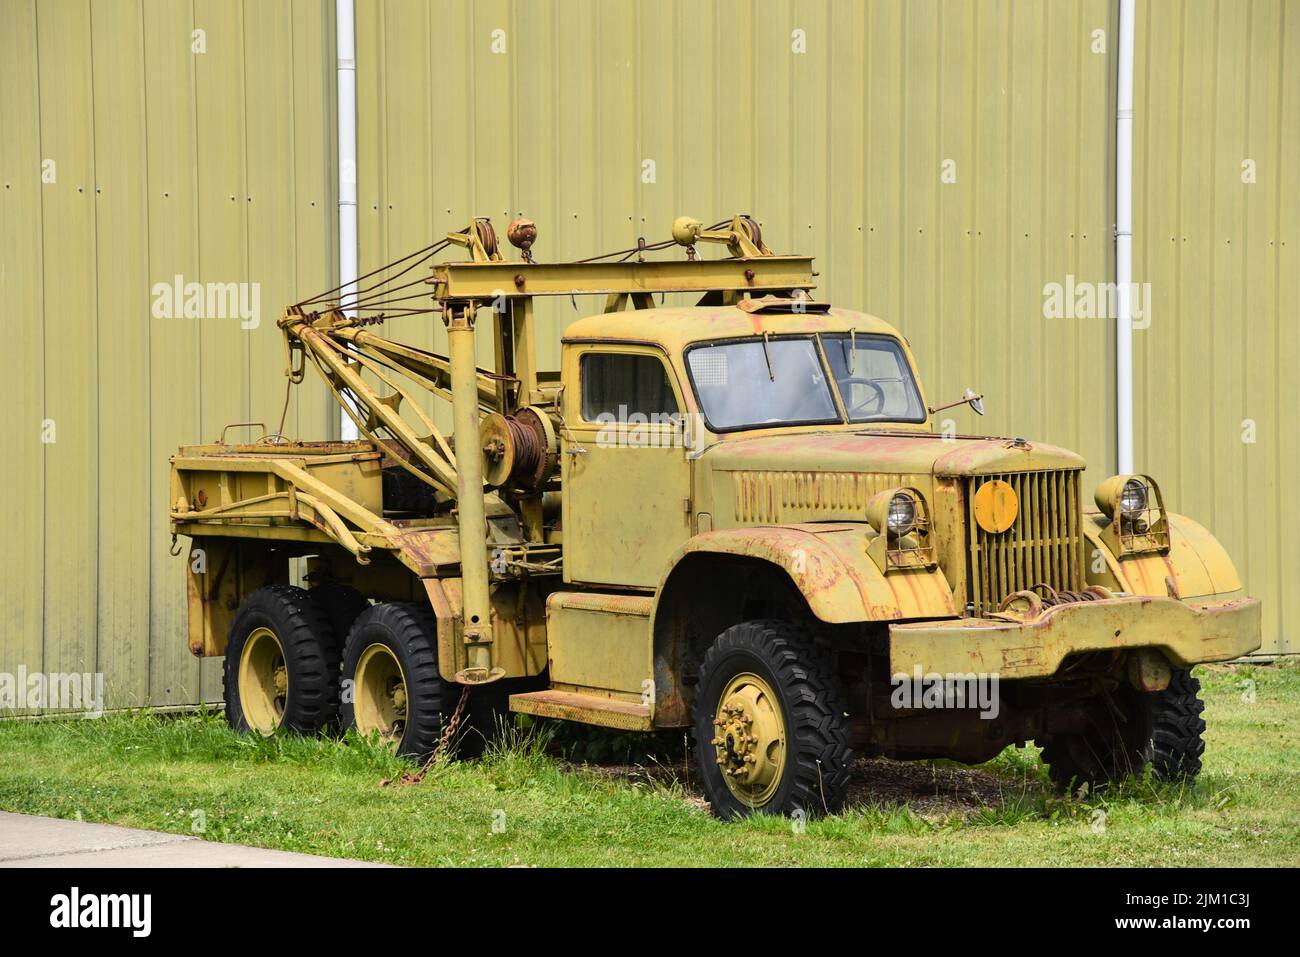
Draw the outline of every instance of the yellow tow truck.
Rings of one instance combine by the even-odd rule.
[[[343,724],[421,759],[455,731],[461,754],[471,754],[508,711],[635,731],[692,728],[698,777],[716,814],[833,812],[843,805],[853,754],[984,762],[1009,745],[1037,741],[1058,785],[1098,785],[1149,767],[1160,778],[1188,778],[1199,771],[1204,724],[1193,664],[1233,659],[1260,647],[1260,612],[1218,541],[1198,523],[1169,510],[1151,475],[1115,475],[1087,496],[1079,455],[1022,438],[940,434],[907,340],[882,319],[815,300],[812,259],[771,253],[754,218],[741,215],[710,226],[682,216],[667,239],[580,262],[536,262],[537,226],[517,219],[506,232],[519,257],[506,260],[490,221],[481,218],[358,284],[289,306],[281,320],[290,384],[314,369],[357,427],[357,441],[292,441],[275,431],[249,442],[183,446],[172,459],[170,521],[175,535],[189,537],[189,647],[196,656],[225,656],[225,716],[239,731],[317,733]],[[535,298],[603,294],[605,310],[565,329],[559,371],[538,368]],[[375,326],[440,320],[447,328],[447,356],[381,336]],[[475,365],[474,327],[483,320],[494,327],[494,368]],[[453,434],[444,436],[423,404],[432,396],[452,403]],[[688,293],[692,306],[656,307],[656,295]],[[302,560],[308,589],[292,585],[292,559]],[[981,395],[960,399],[982,413]]]

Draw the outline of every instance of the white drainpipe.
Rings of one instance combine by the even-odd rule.
[[[1116,281],[1117,289],[1116,350],[1117,458],[1118,474],[1133,472],[1133,352],[1131,310],[1132,270],[1132,150],[1135,0],[1119,0],[1119,33],[1117,81],[1116,148]]]
[[[337,67],[338,195],[339,282],[341,298],[355,291],[358,268],[356,129],[355,32],[354,0],[336,0]],[[345,409],[340,408],[340,436],[344,441],[358,438],[356,426]]]

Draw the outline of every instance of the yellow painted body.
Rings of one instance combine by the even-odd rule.
[[[685,579],[698,574],[702,556],[760,562],[786,575],[815,617],[826,623],[889,622],[892,668],[910,673],[913,668],[999,671],[1007,679],[1049,678],[1070,654],[1093,650],[1158,649],[1179,665],[1237,657],[1260,647],[1259,603],[1241,599],[1241,583],[1221,546],[1199,525],[1171,513],[1169,552],[1118,557],[1107,542],[1105,517],[1084,511],[1083,460],[1070,452],[1037,443],[993,437],[936,437],[930,423],[786,427],[719,434],[700,429],[689,449],[593,449],[597,433],[581,420],[579,357],[590,352],[638,353],[662,358],[683,412],[698,413],[683,362],[684,349],[699,341],[772,335],[848,332],[896,337],[916,365],[897,331],[877,318],[836,308],[823,315],[760,314],[726,306],[623,311],[573,322],[564,338],[566,449],[566,492],[571,495],[583,467],[603,492],[566,501],[566,574],[572,582],[654,588],[657,621],[676,612],[660,608],[679,567]],[[893,570],[872,554],[883,543],[865,518],[872,499],[897,486],[916,488],[930,509],[936,564]],[[1009,621],[993,616],[1002,598],[1041,579],[1075,591],[1089,584],[1164,601],[1117,599],[1049,609],[1038,621]],[[977,614],[966,606],[973,593]],[[1196,599],[1196,608],[1175,599]]]
[[[582,357],[596,351],[606,354],[639,355],[664,365],[680,407],[686,399],[665,349],[634,343],[575,343],[564,349],[563,382],[575,384],[563,392],[563,419],[566,427],[562,435],[561,474],[565,544],[564,580],[568,583],[655,588],[671,555],[690,534],[691,469],[683,448],[672,440],[671,426],[607,427],[583,419],[578,375]]]
[[[1063,605],[1048,609],[1032,621],[969,619],[890,626],[890,673],[912,675],[918,667],[924,673],[955,674],[998,674],[1004,681],[1052,676],[1068,655],[1094,651],[1115,651],[1148,648],[1161,650],[1175,666],[1186,668],[1198,663],[1234,659],[1259,647],[1260,603],[1255,599],[1184,603],[1173,599],[1136,597]]]
[[[665,424],[636,428],[586,420],[582,404],[582,359],[592,353],[642,357],[660,366],[682,413],[698,412],[683,364],[683,350],[693,342],[768,334],[856,332],[897,337],[891,326],[864,314],[835,309],[823,315],[754,314],[731,305],[677,310],[641,309],[574,322],[564,342],[559,423],[562,529],[550,537],[563,548],[563,579],[571,588],[631,591],[553,591],[542,616],[536,595],[517,608],[506,581],[492,584],[489,637],[495,668],[508,677],[535,674],[549,663],[552,691],[518,698],[518,709],[625,727],[679,719],[655,712],[655,634],[677,569],[709,561],[756,562],[785,576],[815,618],[832,625],[879,622],[889,627],[892,668],[900,671],[991,668],[1007,678],[1048,678],[1069,654],[1090,650],[1156,647],[1180,665],[1234,657],[1258,647],[1259,605],[1240,599],[1241,583],[1222,548],[1200,525],[1170,513],[1168,552],[1115,556],[1100,513],[1084,513],[1077,479],[1083,461],[1062,449],[999,438],[936,436],[923,424],[802,426],[715,434],[698,425],[685,444]],[[382,518],[377,452],[365,441],[351,446],[209,446],[183,450],[173,463],[176,530],[199,537],[219,527],[226,543],[246,538],[341,544],[362,564],[383,549],[420,580],[438,616],[441,671],[452,679],[476,664],[464,636],[464,561],[459,524],[445,520],[396,526]],[[191,575],[191,646],[199,655],[219,654],[237,600],[270,572],[245,545],[219,544],[216,551],[234,570]],[[1087,583],[1159,600],[1120,599],[1050,609],[1033,622],[971,615],[967,596],[986,586],[992,600],[1053,573],[1065,588]],[[933,544],[916,567],[895,568],[882,558],[883,539],[866,518],[889,489],[909,487],[922,499]],[[1040,554],[1027,545],[995,553],[999,562],[1025,560],[1024,577],[972,567],[978,525],[980,549],[1014,539],[1013,527],[1058,520],[1073,509],[1055,551]],[[503,545],[523,542],[509,527],[510,510],[494,498],[495,534]]]
[[[1217,596],[1238,596],[1243,587],[1233,562],[1217,539],[1201,525],[1184,516],[1169,512],[1170,541],[1167,553],[1149,553],[1118,559],[1105,544],[1100,533],[1103,516],[1094,512],[1085,514],[1085,530],[1089,544],[1104,561],[1104,566],[1095,560],[1090,566],[1089,581],[1119,591],[1148,596],[1168,596],[1189,600]]]
[[[774,565],[788,575],[817,618],[828,623],[892,621],[905,619],[955,617],[962,612],[940,570],[908,569],[885,575],[868,555],[868,547],[878,534],[862,523],[807,523],[785,526],[759,526],[712,531],[694,537],[679,550],[672,564],[693,553],[753,558]]]
[[[548,598],[546,623],[551,683],[554,687],[636,702],[649,703],[648,691],[652,674],[651,648],[648,639],[652,601],[647,596],[582,592],[556,592]]]

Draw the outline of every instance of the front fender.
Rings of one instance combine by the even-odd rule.
[[[756,559],[778,567],[786,573],[818,619],[830,623],[954,617],[960,614],[946,579],[939,568],[899,570],[884,575],[867,553],[867,545],[876,533],[866,524],[852,523],[823,524],[811,523],[781,526],[751,526],[706,532],[692,537],[674,556],[657,594],[661,597],[678,564],[689,556],[702,553]]]
[[[1207,529],[1188,517],[1172,513],[1166,515],[1169,527],[1170,547],[1167,553],[1150,553],[1117,559],[1101,538],[1101,531],[1107,524],[1101,513],[1085,513],[1084,530],[1089,546],[1088,582],[1137,595],[1186,599],[1233,596],[1241,592],[1243,586],[1233,563],[1220,543]],[[1098,569],[1098,557],[1104,558],[1105,570]]]

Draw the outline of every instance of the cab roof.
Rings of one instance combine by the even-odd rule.
[[[696,306],[629,310],[590,316],[574,321],[565,329],[563,342],[602,341],[655,343],[674,353],[693,343],[718,339],[751,337],[764,334],[779,335],[848,332],[853,329],[857,334],[879,334],[902,338],[895,328],[877,317],[861,312],[833,307],[823,312],[748,312],[736,306]]]

